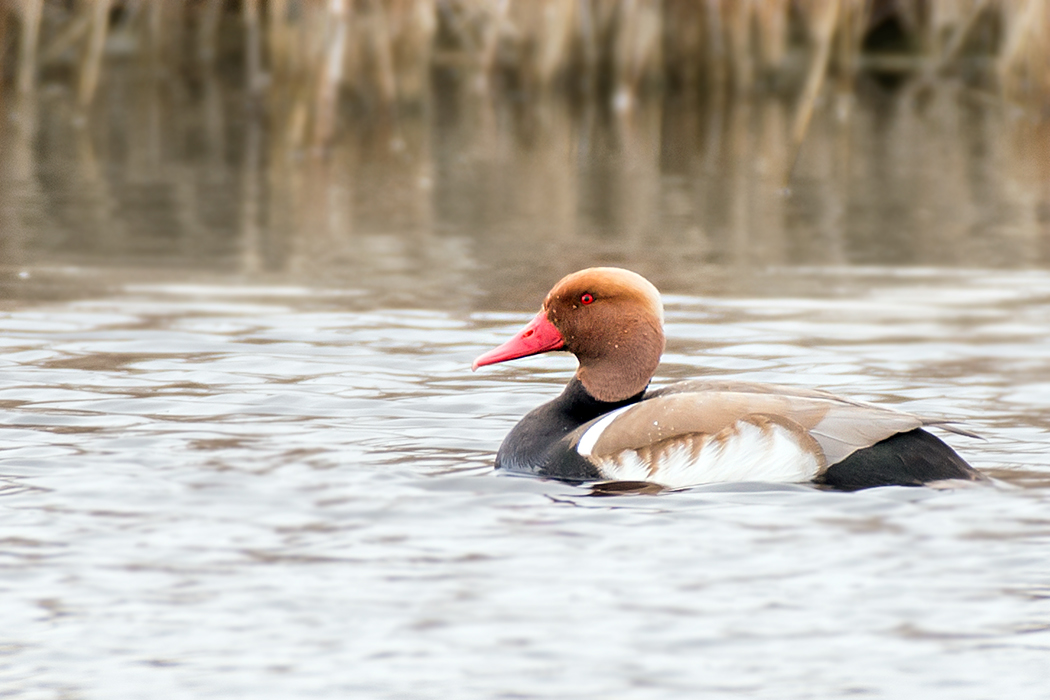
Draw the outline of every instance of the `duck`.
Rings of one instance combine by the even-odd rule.
[[[951,423],[840,396],[818,389],[715,378],[683,380],[658,388],[650,387],[665,347],[663,303],[656,287],[638,273],[615,267],[593,267],[564,276],[548,293],[539,312],[513,338],[475,358],[472,369],[554,351],[568,351],[578,359],[578,368],[561,395],[527,413],[505,438],[495,455],[495,469],[571,482],[643,482],[671,490],[727,482],[811,483],[822,487],[850,491],[881,486],[920,486],[955,480],[975,482],[986,478],[927,428],[934,426],[965,435],[973,435]]]

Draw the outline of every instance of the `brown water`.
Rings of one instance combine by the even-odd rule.
[[[32,105],[12,105],[0,137],[0,693],[15,698],[212,697],[519,698],[816,697],[1043,698],[1050,675],[1050,132],[1021,115],[944,90],[924,99],[863,97],[822,107],[787,190],[786,106],[764,101],[706,111],[670,103],[625,116],[451,95],[427,112],[349,129],[327,157],[289,154],[223,85],[202,85],[197,93],[149,91],[115,72],[98,107],[78,128],[62,89],[50,88]],[[555,354],[470,374],[470,360],[518,327],[561,273],[595,263],[625,265],[649,275],[666,293],[669,346],[657,382],[708,373],[819,387],[916,411],[958,417],[986,440],[946,437],[971,463],[999,479],[995,487],[948,490],[888,488],[844,495],[791,485],[721,485],[659,495],[593,498],[585,488],[493,474],[489,465],[501,438],[525,411],[556,394],[572,372],[572,359]]]

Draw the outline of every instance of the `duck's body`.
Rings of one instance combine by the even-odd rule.
[[[647,392],[624,402],[600,402],[590,396],[575,377],[558,398],[533,410],[510,432],[497,453],[496,468],[573,481],[648,481],[672,488],[727,481],[812,482],[850,489],[892,484],[914,485],[954,478],[974,480],[977,474],[947,445],[920,427],[932,423],[910,414],[844,400],[834,395],[769,384],[690,381]]]
[[[647,388],[663,350],[662,306],[655,288],[637,274],[614,268],[592,268],[564,277],[549,294],[540,313],[515,338],[475,360],[475,367],[557,349],[571,350],[581,361],[576,375],[559,397],[527,414],[502,443],[496,458],[497,468],[574,481],[647,481],[670,487],[734,481],[813,482],[849,489],[886,485],[916,485],[949,479],[978,480],[984,478],[944,443],[921,427],[943,423],[822,392],[777,385],[724,381],[687,380],[654,391]]]

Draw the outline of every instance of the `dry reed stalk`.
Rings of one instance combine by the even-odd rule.
[[[164,0],[155,0],[147,4],[145,17],[146,29],[146,36],[142,47],[148,64],[154,73],[160,68],[166,37],[165,31]]]
[[[249,94],[253,96],[258,96],[265,84],[262,68],[262,57],[259,0],[243,0],[242,11],[246,37],[245,48],[245,61],[246,83]]]
[[[664,7],[664,23],[667,30],[664,37],[664,50],[665,66],[669,83],[679,89],[692,93],[698,89],[701,81],[701,71],[706,67],[703,59],[705,48],[703,8],[692,0],[668,0]]]
[[[499,41],[501,32],[510,8],[510,0],[493,0],[492,3],[479,3],[479,8],[484,14],[488,14],[480,51],[476,87],[480,90],[487,90],[489,86],[494,69]],[[485,5],[494,5],[490,12]]]
[[[92,0],[89,6],[90,16],[90,27],[82,61],[77,90],[77,102],[81,110],[86,109],[93,100],[100,76],[104,45],[109,25],[109,13],[111,0]]]
[[[752,14],[755,9],[752,0],[733,0],[723,5],[723,11],[727,16],[726,26],[727,34],[728,55],[731,59],[731,63],[734,89],[738,92],[744,92],[750,89],[754,82],[753,49],[751,43],[751,22]]]
[[[1004,93],[1008,95],[1017,95],[1023,92],[1026,84],[1030,93],[1041,91],[1045,97],[1050,94],[1050,27],[1050,15],[1045,0],[1017,0],[1017,2],[1004,2],[1002,6],[1006,28],[1006,39],[997,61],[997,70]]]
[[[326,0],[326,3],[307,3],[294,5],[298,22],[288,22],[290,5],[277,6],[278,15],[270,15],[269,21],[282,24],[278,32],[284,42],[282,58],[274,58],[283,64],[283,68],[277,70],[271,87],[269,105],[276,112],[274,121],[283,122],[283,144],[296,151],[308,143],[315,150],[323,149],[330,143],[335,132],[340,91],[362,79],[363,62],[359,60],[360,49],[373,25],[367,22],[369,13],[354,12],[354,0]]]
[[[596,72],[599,74],[609,66],[613,64],[613,59],[609,54],[613,51],[616,44],[616,34],[619,29],[620,18],[622,15],[621,6],[612,0],[592,0],[592,15],[594,19],[595,35],[597,55]]]
[[[389,107],[395,100],[397,96],[397,87],[394,64],[391,31],[383,3],[378,0],[371,0],[369,8],[370,29],[367,33],[375,75],[374,80],[381,104],[385,107]]]
[[[290,23],[290,15],[289,0],[270,0],[267,4],[267,20],[269,67],[276,80],[284,79],[289,71],[291,45],[291,34],[293,30]]]
[[[137,31],[144,34],[139,44],[147,64],[155,80],[176,71],[178,66],[184,62],[183,50],[192,44],[186,43],[184,33],[187,23],[187,15],[198,7],[182,0],[151,0],[135,3],[124,1],[123,8],[125,12],[122,25],[139,24]],[[140,9],[144,16],[141,20],[145,27],[133,20]],[[194,59],[191,48],[190,64]],[[117,33],[117,28],[113,27],[112,33]]]
[[[368,89],[365,83],[367,78],[370,35],[370,26],[367,19],[368,13],[366,8],[359,7],[356,2],[351,1],[348,8],[347,31],[348,35],[346,44],[343,54],[343,66],[342,70],[343,78],[341,89],[354,94],[365,94]]]
[[[717,94],[723,92],[728,76],[728,60],[724,36],[725,35],[721,0],[706,0],[705,6],[705,23],[708,29],[707,34],[709,76],[712,84]]]
[[[311,69],[316,66],[324,46],[323,4],[318,2],[302,2],[298,0],[291,0],[286,12],[279,15],[271,13],[269,17],[271,22],[278,22],[281,26],[280,33],[284,35],[284,48],[286,52],[283,61],[271,53],[271,66],[278,62],[283,63],[283,70],[278,67],[277,72],[286,84],[300,83],[307,80]],[[272,12],[281,5],[269,6]]]
[[[82,40],[90,25],[91,15],[85,11],[76,14],[39,50],[38,63],[45,66],[54,62],[58,59],[75,45]]]
[[[178,59],[174,52],[181,44],[176,35],[183,19],[173,17],[173,13],[186,7],[183,2],[172,3],[168,0],[151,0],[145,3],[146,15],[144,19],[146,26],[146,36],[142,46],[149,66],[154,76],[162,75],[167,63]]]
[[[588,92],[595,86],[593,77],[596,73],[600,54],[597,21],[592,3],[587,0],[580,0],[578,7],[577,35],[575,40],[578,45],[579,61],[578,66],[581,74],[585,79],[580,86]]]
[[[394,61],[398,98],[400,102],[417,103],[423,101],[429,80],[429,73],[432,60],[432,50],[436,28],[436,13],[434,4],[428,0],[398,0],[394,4],[390,15]]]
[[[768,75],[774,75],[782,66],[787,50],[789,27],[788,28],[790,5],[788,0],[763,0],[754,9],[757,25],[759,41],[758,50],[764,72]]]
[[[658,72],[660,61],[660,39],[662,32],[662,18],[656,0],[621,0],[613,60],[616,86],[612,105],[621,112],[632,109],[637,99],[640,85]]]
[[[548,89],[563,66],[568,64],[572,48],[572,40],[576,32],[578,3],[549,1],[543,4],[542,26],[539,32],[540,45],[535,53],[536,75],[541,89]]]
[[[272,85],[270,92],[270,107],[278,111],[277,120],[284,123],[284,141],[292,150],[302,148],[311,134],[311,128],[317,126],[316,107],[326,56],[325,51],[330,42],[327,21],[328,5],[318,2],[301,2],[293,0],[297,22],[291,22],[291,6],[289,13],[275,18],[282,23],[287,52],[283,70],[278,73],[280,80]],[[340,72],[345,75],[345,68],[340,67]]]
[[[200,10],[200,14],[197,32],[197,58],[200,63],[207,65],[213,63],[217,55],[218,30],[220,25],[223,0],[206,0]]]
[[[512,4],[507,18],[502,39],[514,57],[512,66],[507,66],[517,72],[523,85],[546,91],[570,62],[573,38],[577,35],[577,3],[560,0],[534,0]]]
[[[921,47],[926,54],[932,56],[944,56],[945,48],[950,42],[953,34],[963,22],[963,16],[967,10],[958,2],[934,2],[929,5],[923,33],[921,37]],[[977,0],[979,4],[985,0]]]
[[[314,110],[313,144],[316,149],[329,143],[334,132],[338,91],[342,76],[347,27],[347,0],[329,0],[327,7],[329,25],[324,57],[318,77]]]
[[[5,61],[7,42],[7,34],[9,13],[7,0],[0,0],[0,76],[4,76]],[[3,96],[2,91],[0,91],[0,109],[2,109],[2,100]]]
[[[39,39],[43,5],[43,0],[21,0],[18,6],[21,10],[21,27],[19,49],[17,88],[19,94],[26,94],[32,91],[36,82],[37,48]]]
[[[816,49],[811,59],[810,66],[798,104],[791,132],[791,141],[793,153],[786,176],[789,179],[799,155],[812,115],[815,104],[828,70],[831,45],[839,11],[840,0],[809,0],[807,9],[811,33],[816,44]]]
[[[1041,28],[1033,39],[1031,55],[1031,68],[1033,87],[1041,96],[1045,105],[1050,99],[1050,8],[1045,3],[1040,6],[1041,14],[1036,25]]]
[[[934,58],[929,74],[932,77],[944,70],[959,54],[976,21],[985,10],[989,0],[973,0],[965,11],[948,15],[943,4],[934,4],[937,12],[931,20],[934,31],[940,34],[943,27],[950,22],[953,27],[949,38],[942,50],[937,51],[935,45]],[[955,9],[959,9],[956,4]]]
[[[836,59],[839,81],[839,89],[845,92],[852,89],[859,66],[860,46],[869,23],[871,4],[866,0],[841,0],[839,11],[839,19],[837,31],[838,49]]]

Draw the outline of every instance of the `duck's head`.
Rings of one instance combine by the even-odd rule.
[[[622,401],[643,391],[654,374],[664,348],[663,310],[659,292],[648,280],[634,272],[618,268],[598,267],[575,272],[561,279],[548,294],[539,313],[517,334],[507,342],[477,358],[472,368],[555,350],[565,350],[575,354],[580,364],[577,375],[589,394],[600,401]]]

